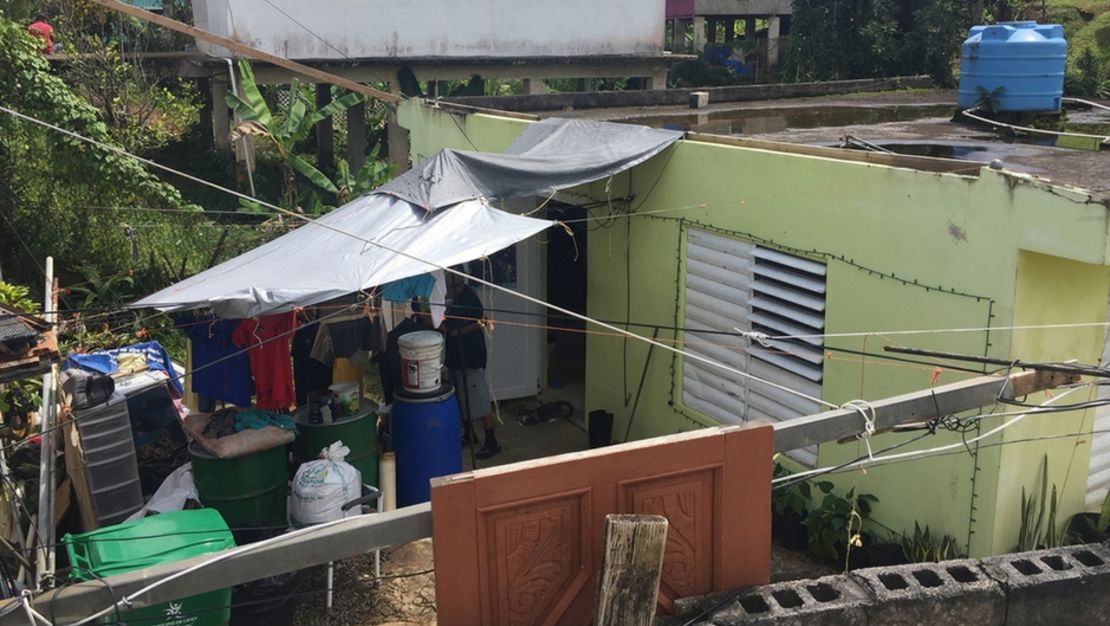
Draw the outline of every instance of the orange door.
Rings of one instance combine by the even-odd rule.
[[[504,626],[553,625],[583,626],[590,623],[603,541],[604,517],[611,513],[649,513],[667,516],[669,525],[660,597],[660,611],[668,612],[675,598],[770,582],[770,491],[773,430],[767,424],[708,429],[454,475],[433,481],[432,500],[438,622],[444,625]]]

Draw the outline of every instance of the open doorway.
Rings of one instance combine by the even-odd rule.
[[[583,221],[588,215],[585,208],[563,203],[553,202],[549,205],[548,217],[568,225],[570,232],[560,228],[551,229],[548,233],[546,273],[547,297],[552,304],[577,313],[587,314],[587,265],[586,250],[587,222]],[[574,404],[577,419],[584,422],[582,412],[584,402],[586,362],[586,324],[580,320],[549,310],[547,320],[547,368],[546,395]]]

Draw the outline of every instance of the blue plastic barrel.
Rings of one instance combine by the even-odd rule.
[[[984,94],[993,94],[999,111],[1014,112],[1032,112],[1055,111],[1060,110],[1067,53],[1067,46],[1062,25],[1040,25],[1035,22],[1012,22],[986,26],[973,26],[969,37],[963,44],[961,52],[961,71],[958,96],[959,109],[969,109],[979,104]]]
[[[405,506],[426,502],[430,499],[430,479],[462,471],[461,422],[459,408],[453,387],[445,384],[437,394],[413,394],[398,390],[394,394],[391,431],[396,460],[396,476],[397,506]]]

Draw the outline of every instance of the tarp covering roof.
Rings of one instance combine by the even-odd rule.
[[[550,118],[532,124],[502,153],[490,153],[443,150],[423,163],[379,188],[376,192],[396,196],[428,210],[436,210],[459,202],[483,197],[493,199],[541,195],[602,179],[635,166],[660,152],[682,137],[683,133],[634,125],[592,121]]]
[[[432,271],[436,267],[410,257],[425,259],[447,266],[487,256],[549,227],[553,222],[510,214],[478,201],[465,202],[432,215],[402,200],[382,195],[370,195],[356,200],[259,247],[136,302],[132,307],[185,310],[211,306],[217,317],[244,318],[285,311],[330,300],[399,279]],[[401,250],[412,257],[397,254],[389,250]],[[381,245],[366,243],[363,238]]]
[[[315,304],[437,269],[487,256],[552,226],[552,221],[519,216],[490,207],[485,200],[539,195],[601,179],[644,162],[679,139],[682,133],[631,125],[575,120],[549,119],[530,125],[503,154],[445,150],[375,191],[268,243],[131,304],[135,307],[174,311],[211,307],[217,316],[227,318],[255,317]]]

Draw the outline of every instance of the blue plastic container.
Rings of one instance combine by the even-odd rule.
[[[396,497],[398,506],[405,506],[426,502],[430,499],[430,479],[462,471],[461,428],[460,412],[453,387],[445,384],[439,393],[418,395],[407,393],[401,390],[396,391],[392,411],[392,440],[396,458]]]
[[[976,107],[985,92],[989,94],[1001,88],[995,97],[1000,112],[1035,112],[1056,111],[1060,110],[1067,53],[1067,46],[1062,25],[1040,25],[1035,22],[1012,22],[986,26],[973,26],[969,37],[962,45],[958,105],[961,110]]]

